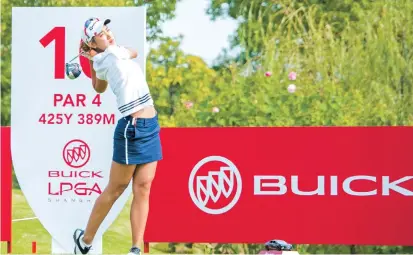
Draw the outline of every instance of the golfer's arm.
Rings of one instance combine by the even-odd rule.
[[[92,83],[94,90],[98,93],[103,93],[106,89],[108,84],[107,81],[98,79],[96,76],[96,73],[94,69],[93,68],[93,62],[94,61],[90,60],[91,73]]]

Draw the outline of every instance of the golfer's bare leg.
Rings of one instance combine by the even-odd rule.
[[[109,183],[102,193],[98,198],[95,203],[84,234],[83,241],[87,244],[91,244],[99,227],[117,199],[120,197],[130,182],[135,170],[136,165],[123,165],[112,161],[112,166],[111,166]]]
[[[132,245],[136,247],[142,247],[144,233],[148,216],[149,208],[149,197],[151,185],[155,175],[157,164],[157,162],[153,162],[141,165],[138,165],[135,173],[133,179],[133,197],[130,214],[132,234]]]

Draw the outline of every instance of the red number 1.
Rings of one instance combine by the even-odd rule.
[[[64,79],[65,77],[65,27],[54,27],[51,31],[46,34],[41,40],[40,38],[40,43],[45,47],[49,45],[52,41],[55,41],[55,79]]]
[[[54,79],[65,79],[65,27],[55,27],[47,33],[44,37],[40,39],[40,43],[41,43],[43,47],[47,47],[51,42],[55,41],[55,52]],[[87,77],[91,78],[90,69],[90,64],[87,58],[80,56],[80,64],[83,71]]]

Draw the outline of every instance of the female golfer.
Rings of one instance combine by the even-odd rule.
[[[132,247],[128,254],[140,254],[149,208],[149,198],[151,183],[154,178],[158,161],[162,159],[162,152],[159,134],[160,128],[158,121],[158,116],[145,78],[138,64],[131,60],[137,57],[137,52],[117,45],[114,36],[107,25],[111,20],[102,21],[97,18],[91,18],[86,21],[82,33],[81,54],[90,59],[93,88],[99,93],[103,93],[109,84],[117,99],[117,106],[123,117],[119,119],[114,134],[113,155],[109,183],[95,203],[85,230],[81,229],[76,229],[73,236],[75,244],[74,254],[88,254],[97,230],[115,202],[121,195],[132,179],[133,187],[133,199],[131,207],[130,216],[132,235]]]

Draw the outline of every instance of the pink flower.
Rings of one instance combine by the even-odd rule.
[[[273,74],[271,72],[267,71],[265,74],[266,77],[269,77]]]
[[[297,76],[296,72],[290,72],[288,76],[289,80],[296,80],[296,76]]]
[[[189,109],[193,107],[193,102],[189,101],[185,102],[185,106],[188,110]]]
[[[217,107],[213,107],[212,110],[212,112],[217,113],[219,112],[219,108]]]

